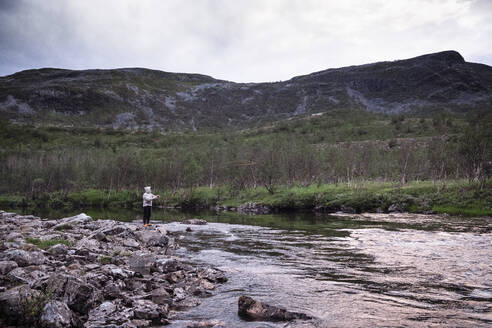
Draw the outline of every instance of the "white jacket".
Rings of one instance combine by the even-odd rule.
[[[151,188],[149,187],[145,187],[145,192],[143,195],[143,207],[150,206],[152,206],[152,200],[158,197],[154,195],[151,192]]]

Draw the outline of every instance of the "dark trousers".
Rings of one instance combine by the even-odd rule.
[[[144,206],[143,209],[144,210],[143,217],[143,223],[145,224],[149,224],[151,215],[151,206]]]

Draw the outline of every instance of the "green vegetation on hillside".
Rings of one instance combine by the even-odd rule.
[[[216,202],[235,204],[248,201],[258,201],[280,208],[312,208],[316,206],[353,206],[358,210],[383,208],[413,181],[426,181],[434,186],[424,193],[435,207],[435,211],[459,213],[449,205],[453,203],[432,196],[471,188],[478,191],[488,189],[492,163],[492,118],[485,111],[467,118],[448,115],[421,117],[390,116],[359,111],[335,111],[330,113],[281,121],[260,128],[237,131],[178,133],[168,134],[80,128],[40,128],[13,125],[3,121],[0,133],[0,182],[1,206],[34,204],[38,206],[118,206],[131,207],[138,203],[143,185],[150,185],[166,193],[165,198],[168,203],[181,206],[212,205]],[[488,195],[475,195],[477,202],[458,205],[465,209],[479,208]],[[407,208],[419,210],[420,202],[410,202]],[[451,200],[460,202],[460,194],[452,194]],[[449,190],[452,181],[462,181]],[[360,205],[352,205],[354,199],[360,199]],[[380,199],[381,195],[392,198],[388,201]],[[439,185],[445,185],[444,190],[434,189]],[[372,182],[379,187],[373,189],[369,188]],[[470,190],[462,195],[470,195]]]

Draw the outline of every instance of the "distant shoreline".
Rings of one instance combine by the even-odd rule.
[[[155,190],[155,194],[161,194],[161,199],[153,203],[155,207],[184,210],[208,210],[237,212],[247,214],[263,214],[289,212],[311,212],[334,213],[341,211],[347,213],[376,212],[382,213],[403,212],[430,214],[445,214],[467,216],[492,216],[492,182],[488,181],[483,187],[463,180],[454,181],[416,181],[401,185],[384,182],[368,182],[314,185],[303,187],[294,187],[278,186],[273,194],[263,187],[246,189],[238,193],[232,193],[226,187],[183,189],[175,192]],[[0,195],[0,207],[4,209],[52,209],[115,208],[141,209],[141,194],[134,190],[120,190],[122,191],[89,189],[84,191],[65,193],[53,193],[38,195],[34,198],[23,195]]]

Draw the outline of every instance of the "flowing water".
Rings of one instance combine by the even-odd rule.
[[[225,327],[285,327],[286,323],[246,322],[237,317],[237,301],[240,295],[248,295],[258,300],[316,317],[327,327],[492,327],[492,220],[488,218],[477,219],[407,214],[381,214],[318,216],[312,214],[255,216],[247,217],[234,214],[207,215],[208,224],[203,226],[191,226],[192,232],[184,232],[188,226],[176,222],[166,223],[167,229],[175,234],[181,247],[177,252],[179,256],[192,262],[215,266],[227,272],[229,281],[216,289],[213,296],[202,300],[202,305],[178,315],[169,327],[186,327],[190,320],[218,320],[223,322]],[[154,212],[153,217],[170,222],[169,214]]]

